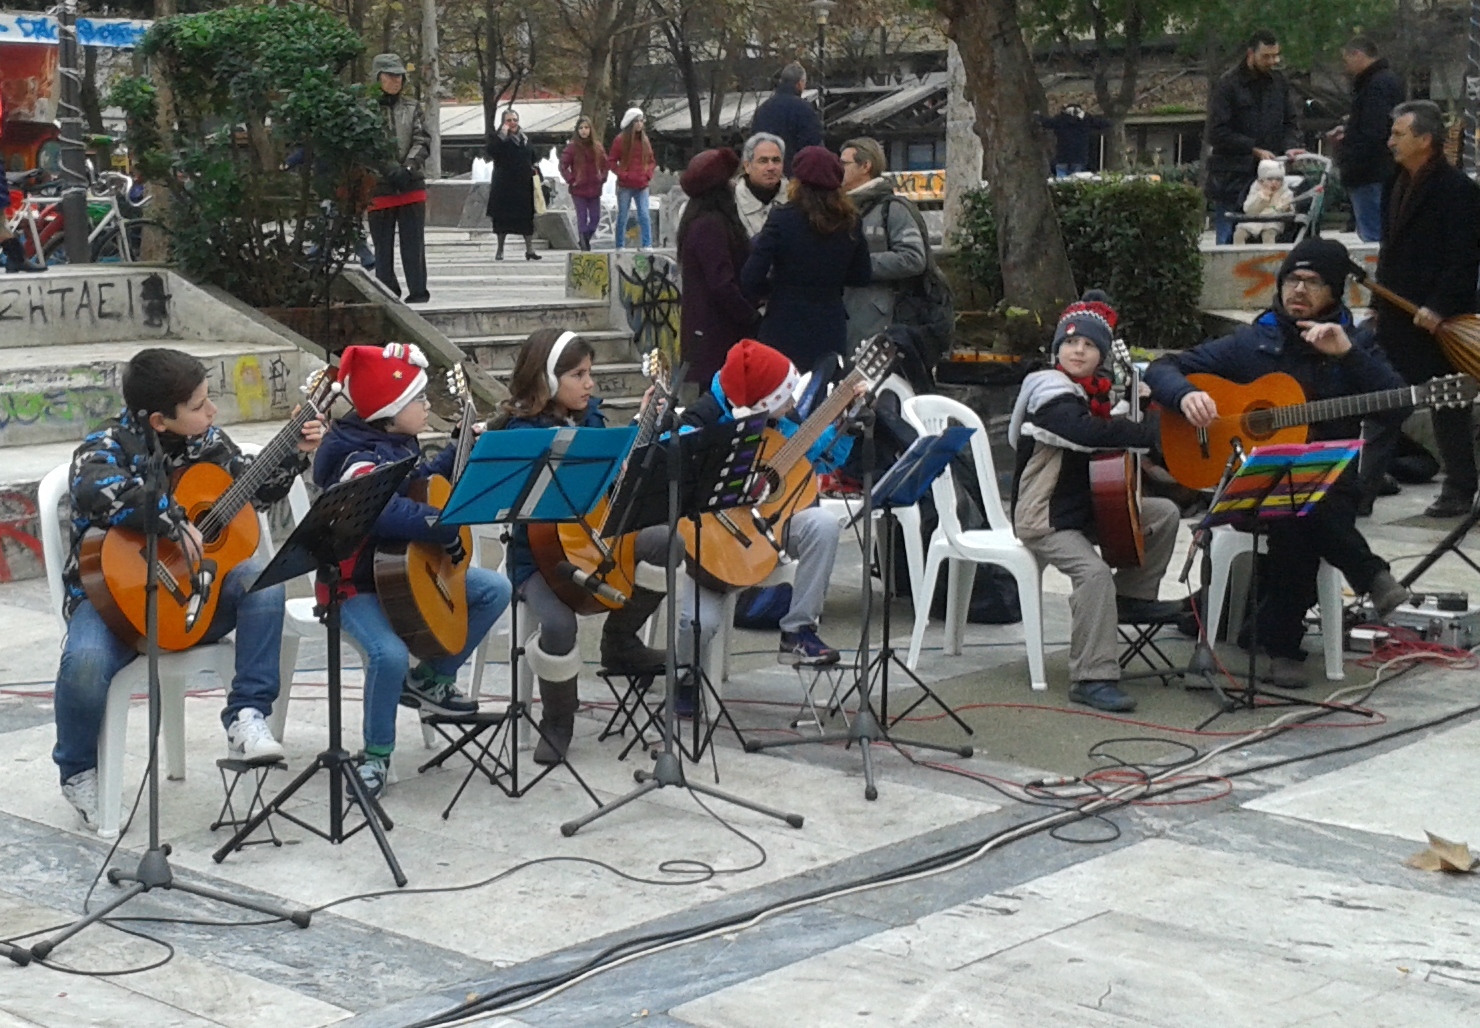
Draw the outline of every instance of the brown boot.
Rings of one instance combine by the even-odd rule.
[[[573,649],[569,654],[551,655],[540,649],[537,632],[526,644],[526,657],[538,680],[541,700],[540,741],[533,754],[533,761],[542,765],[556,764],[563,760],[573,737],[575,715],[579,706],[577,676],[582,664],[579,648]]]
[[[602,666],[609,670],[655,672],[666,668],[666,652],[647,646],[640,641],[638,633],[666,598],[664,593],[637,587],[625,605],[609,614],[602,632],[600,651]]]

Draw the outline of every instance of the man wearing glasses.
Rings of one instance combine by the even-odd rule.
[[[1154,361],[1144,374],[1153,398],[1169,411],[1178,411],[1194,425],[1204,428],[1220,415],[1213,398],[1187,381],[1188,374],[1207,373],[1244,385],[1276,371],[1295,377],[1309,401],[1401,388],[1404,383],[1375,343],[1370,325],[1356,326],[1342,298],[1348,276],[1354,269],[1345,246],[1332,239],[1307,239],[1294,247],[1281,267],[1272,306],[1236,333]],[[1357,595],[1368,595],[1380,619],[1410,597],[1408,590],[1394,579],[1386,562],[1374,554],[1355,523],[1361,493],[1355,466],[1349,467],[1308,516],[1276,520],[1269,525],[1267,562],[1261,564],[1257,627],[1261,655],[1269,658],[1263,677],[1282,689],[1307,686],[1303,663],[1304,614],[1316,601],[1316,576],[1322,558],[1342,572]],[[1311,440],[1353,439],[1362,433],[1360,416],[1311,424]],[[1404,411],[1379,416],[1385,426],[1401,424]]]

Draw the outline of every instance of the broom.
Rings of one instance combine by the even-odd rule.
[[[1480,314],[1461,314],[1443,320],[1431,331],[1449,362],[1457,370],[1480,381]],[[1363,271],[1355,277],[1375,295],[1410,315],[1416,314],[1419,307],[1371,279]]]

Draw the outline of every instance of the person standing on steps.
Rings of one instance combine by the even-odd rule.
[[[629,206],[635,202],[642,252],[651,252],[652,244],[649,187],[656,165],[654,151],[645,130],[645,117],[641,108],[631,107],[624,113],[621,123],[621,132],[613,142],[608,158],[609,168],[617,174],[617,197],[614,250],[620,251],[624,248]]]
[[[1382,198],[1386,185],[1395,173],[1395,165],[1387,144],[1391,129],[1393,108],[1403,100],[1404,86],[1370,38],[1359,36],[1347,42],[1341,53],[1344,70],[1352,81],[1352,104],[1349,116],[1327,135],[1338,144],[1337,161],[1342,183],[1351,201],[1358,236],[1364,242],[1380,242],[1382,233]]]
[[[605,149],[596,132],[591,118],[583,115],[578,118],[574,134],[561,156],[559,167],[561,176],[568,184],[576,215],[579,250],[591,251],[591,241],[599,227],[601,206],[600,199],[608,171]]]
[[[404,92],[407,70],[397,54],[383,52],[373,59],[371,73],[380,90],[379,103],[396,160],[382,167],[367,217],[375,256],[374,271],[378,280],[397,298],[401,296],[400,285],[395,272],[394,249],[396,235],[399,230],[402,263],[407,283],[406,303],[423,303],[429,301],[425,248],[426,192],[423,168],[430,151],[430,139],[420,105]]]
[[[820,113],[815,106],[802,97],[807,85],[806,71],[800,63],[792,62],[783,68],[773,94],[756,108],[750,131],[753,135],[765,133],[778,137],[783,141],[783,174],[790,179],[793,173],[792,166],[795,156],[808,146],[820,146],[824,144],[824,131]]]
[[[498,131],[489,138],[485,155],[495,164],[486,211],[498,240],[495,260],[503,260],[506,235],[513,234],[522,236],[525,243],[525,259],[532,262],[542,259],[533,247],[536,178],[539,174],[537,153],[521,130],[519,114],[511,107],[505,111]]]

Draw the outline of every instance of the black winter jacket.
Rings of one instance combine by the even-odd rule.
[[[1299,146],[1301,139],[1298,126],[1296,96],[1284,77],[1278,73],[1267,75],[1253,72],[1243,61],[1218,79],[1209,97],[1208,139],[1211,149],[1207,162],[1206,194],[1210,200],[1231,206],[1240,205],[1257,174],[1257,158],[1252,154],[1255,147],[1279,154]]]
[[[782,88],[775,92],[755,110],[750,134],[764,132],[779,136],[785,143],[784,162],[784,174],[790,178],[793,158],[800,149],[812,145],[823,145],[824,139],[821,117],[817,109],[792,89]]]
[[[149,450],[143,428],[127,410],[85,437],[74,453],[70,474],[70,502],[72,510],[72,546],[63,570],[65,616],[69,617],[86,595],[81,585],[78,558],[82,536],[88,529],[122,527],[142,532],[148,529],[150,514],[145,505],[145,474]],[[170,475],[199,463],[216,464],[238,479],[252,462],[221,429],[213,426],[201,436],[187,439],[165,431],[158,436]],[[294,450],[261,486],[253,498],[254,506],[261,511],[288,494],[294,479],[308,467],[308,456]],[[161,497],[155,512],[155,524],[163,537],[179,543],[182,530],[189,520],[184,510],[167,495]]]
[[[1384,191],[1382,244],[1379,252],[1377,280],[1399,295],[1444,317],[1475,311],[1477,273],[1480,269],[1480,189],[1465,174],[1441,159],[1421,179],[1400,211],[1392,201],[1400,181],[1407,180],[1407,171],[1399,171]],[[1394,366],[1409,382],[1419,382],[1453,371],[1432,335],[1412,323],[1412,317],[1378,299],[1374,301],[1379,341]]]
[[[1338,151],[1338,164],[1343,185],[1349,189],[1374,183],[1386,183],[1393,175],[1395,166],[1387,145],[1392,123],[1392,109],[1403,100],[1403,87],[1397,76],[1390,69],[1386,59],[1379,59],[1352,80],[1352,107]]]
[[[1054,165],[1088,165],[1091,135],[1108,131],[1111,126],[1109,119],[1093,116],[1078,117],[1063,111],[1050,118],[1040,116],[1039,121],[1041,126],[1053,132],[1056,143],[1053,161]]]

